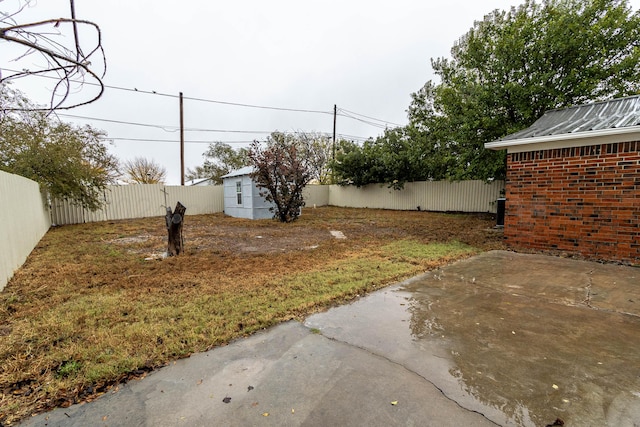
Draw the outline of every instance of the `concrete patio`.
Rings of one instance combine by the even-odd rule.
[[[546,426],[559,418],[568,426],[640,426],[640,268],[493,250],[387,288],[346,305],[308,317],[304,323],[289,322],[243,340],[177,362],[138,381],[132,381],[93,402],[60,409],[25,420],[22,426],[232,426],[417,425],[424,426],[501,425]]]

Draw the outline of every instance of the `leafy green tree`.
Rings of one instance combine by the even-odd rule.
[[[153,184],[164,183],[167,173],[165,168],[154,161],[153,160],[141,157],[137,157],[132,160],[125,161],[122,168],[125,175],[125,180],[131,184]]]
[[[191,181],[199,179],[203,179],[208,178],[208,175],[206,171],[203,166],[196,166],[195,168],[191,169],[192,168],[187,168],[187,170],[185,174],[185,178],[187,181]]]
[[[90,210],[96,210],[103,205],[103,191],[108,184],[114,183],[119,174],[117,158],[109,153],[105,141],[106,133],[88,126],[77,126],[63,122],[40,111],[35,111],[36,107],[19,92],[6,85],[0,85],[0,170],[23,176],[38,182],[54,198],[69,199]]]
[[[333,167],[336,183],[342,185],[352,185],[361,186],[374,183],[388,183],[390,188],[399,189],[403,188],[406,182],[433,180],[438,180],[447,178],[448,167],[452,162],[453,157],[447,151],[438,149],[438,145],[431,140],[431,133],[423,132],[410,126],[387,130],[381,136],[365,141],[362,146],[349,141],[340,141]]]
[[[260,194],[269,202],[273,203],[272,211],[275,217],[282,222],[291,222],[297,219],[304,204],[302,192],[313,176],[314,167],[308,154],[311,149],[311,140],[292,134],[273,132],[264,144],[254,141],[251,145],[248,155],[255,170],[251,175],[252,179],[261,190]]]
[[[453,45],[451,59],[439,58],[431,61],[434,71],[441,81],[438,85],[429,80],[421,90],[412,95],[412,102],[408,111],[411,127],[424,134],[429,134],[432,147],[437,151],[443,150],[450,155],[440,156],[449,169],[446,175],[455,179],[478,179],[501,178],[505,176],[504,153],[485,150],[483,144],[528,127],[547,110],[640,93],[640,12],[633,13],[627,0],[545,0],[541,3],[529,1],[507,12],[496,10],[475,23],[468,33]]]
[[[334,183],[341,185],[353,185],[360,187],[375,182],[379,182],[372,172],[373,171],[372,164],[374,160],[370,155],[369,145],[371,140],[366,141],[362,147],[352,141],[342,140],[337,143],[336,157],[332,164],[332,168],[334,175]]]
[[[211,178],[215,184],[222,184],[222,177],[232,171],[243,167],[249,165],[248,148],[235,149],[228,144],[221,142],[215,142],[210,144],[207,150],[203,155],[205,159],[204,164],[193,169],[188,169],[186,175],[187,180],[192,180],[202,178]]]

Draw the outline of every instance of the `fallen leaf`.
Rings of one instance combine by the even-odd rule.
[[[295,409],[293,407],[291,411],[292,414],[295,413]]]
[[[108,415],[107,417],[106,415],[102,417],[102,421],[106,421],[108,419]]]
[[[391,405],[395,405],[394,406],[398,404],[398,401],[393,401],[392,400]]]
[[[268,417],[270,415],[268,414],[270,413],[266,412],[262,414],[264,417]]]
[[[557,390],[559,389],[558,385],[554,384],[552,386],[553,389]]]
[[[254,389],[254,387],[252,386],[248,386],[248,391],[250,391]]]
[[[197,383],[197,385],[198,385],[202,384],[203,380],[204,379],[200,379]]]
[[[225,397],[222,401],[225,403],[230,403],[231,399],[231,397],[227,397],[229,396]]]

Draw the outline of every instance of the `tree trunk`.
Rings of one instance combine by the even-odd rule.
[[[183,252],[183,246],[182,231],[184,215],[186,208],[179,202],[177,202],[175,209],[172,214],[170,207],[166,207],[166,214],[165,219],[168,232],[168,243],[167,256],[176,256]]]

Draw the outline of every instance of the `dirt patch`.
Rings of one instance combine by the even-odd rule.
[[[232,218],[221,214],[209,215],[187,216],[183,234],[186,250],[191,252],[212,251],[219,252],[264,254],[308,250],[340,240],[416,238],[425,241],[443,241],[456,240],[485,250],[504,248],[501,230],[494,228],[494,216],[489,214],[448,214],[424,212],[391,211],[356,209],[320,208],[316,209],[305,209],[302,217],[294,224],[282,224],[272,220],[258,220],[254,221]],[[155,227],[153,232],[132,236],[123,236],[110,240],[109,243],[125,248],[130,251],[143,254],[160,254],[166,250],[166,231],[161,227]],[[162,219],[148,218],[147,223],[162,222]],[[331,218],[339,213],[338,219]]]
[[[298,227],[283,227],[275,223],[271,225],[263,225],[258,228],[250,227],[243,227],[221,224],[199,224],[184,233],[185,245],[189,245],[194,251],[213,250],[235,253],[248,252],[258,254],[296,251],[316,247],[332,238],[328,231],[313,228],[305,229]]]

